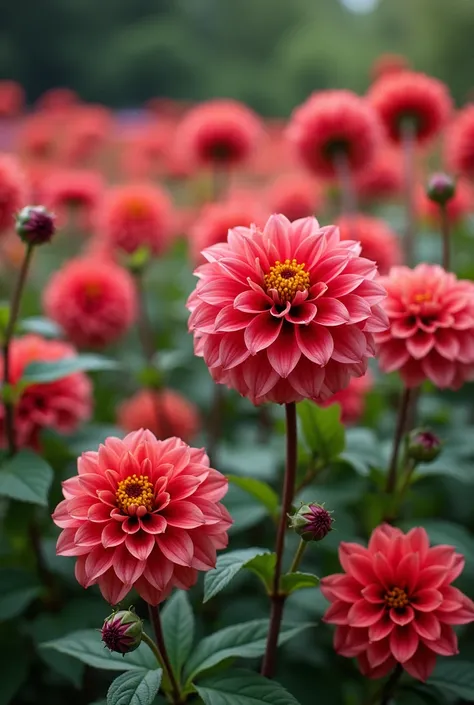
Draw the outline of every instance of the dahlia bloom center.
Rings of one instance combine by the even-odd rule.
[[[134,474],[119,482],[115,495],[118,508],[122,510],[125,514],[143,516],[144,514],[153,510],[155,498],[154,493],[153,486],[147,475],[138,475]]]
[[[265,284],[269,293],[272,289],[278,292],[281,302],[285,303],[293,300],[297,291],[304,291],[309,289],[310,285],[310,275],[305,269],[305,263],[298,263],[296,259],[286,259],[284,262],[276,261],[269,271],[264,277]]]
[[[125,205],[125,209],[128,215],[135,218],[140,218],[144,217],[148,215],[148,209],[147,205],[144,201],[139,198],[131,198],[126,201]]]
[[[388,608],[402,609],[409,605],[409,598],[404,588],[397,587],[393,587],[392,589],[387,591],[384,597],[385,603]]]

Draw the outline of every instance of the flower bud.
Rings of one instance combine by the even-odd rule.
[[[434,461],[438,456],[441,451],[441,442],[439,438],[429,430],[419,429],[415,429],[408,435],[407,448],[407,456],[414,461],[428,463]]]
[[[121,610],[113,613],[105,619],[101,632],[102,640],[107,648],[112,651],[124,654],[136,650],[141,643],[143,631],[143,623],[133,610],[133,607],[128,610]]]
[[[305,541],[321,541],[332,529],[333,519],[330,512],[323,506],[315,503],[303,504],[290,518],[290,527]]]
[[[445,173],[440,172],[432,175],[427,186],[427,195],[430,200],[442,206],[446,204],[455,194],[456,187],[454,179]]]
[[[43,206],[26,206],[16,215],[16,232],[27,245],[39,245],[50,241],[55,231],[55,226],[54,222],[55,216],[51,213]]]

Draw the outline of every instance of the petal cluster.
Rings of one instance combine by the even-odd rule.
[[[384,524],[373,531],[367,548],[355,543],[340,543],[339,558],[344,572],[326,577],[321,582],[321,592],[332,603],[325,615],[324,621],[337,625],[334,641],[335,649],[340,655],[351,658],[356,656],[361,672],[372,679],[386,676],[398,662],[413,677],[425,681],[434,669],[437,655],[448,656],[457,654],[457,637],[451,625],[466,624],[474,621],[474,603],[451,584],[462,572],[465,558],[451,546],[443,545],[430,547],[426,531],[422,528],[414,528],[406,534],[394,527]]]
[[[360,256],[360,245],[352,240],[341,241],[338,229],[333,226],[321,228],[315,218],[306,218],[290,223],[282,214],[270,217],[262,232],[257,228],[236,228],[230,231],[227,242],[210,248],[204,252],[207,262],[196,270],[199,281],[187,304],[191,312],[189,327],[194,334],[196,354],[203,357],[214,380],[233,388],[256,404],[267,401],[286,403],[307,398],[322,401],[348,384],[351,377],[362,376],[366,370],[368,358],[374,355],[373,333],[386,329],[387,318],[379,304],[385,298],[385,290],[375,279],[377,275],[376,264]]]
[[[383,305],[391,325],[386,331],[376,334],[379,365],[384,372],[398,371],[408,388],[416,386],[428,379],[439,388],[457,389],[474,377],[474,284],[466,280],[459,280],[439,266],[422,263],[413,269],[405,267],[393,267],[388,277],[382,277],[381,282],[389,294]]]
[[[363,214],[357,214],[353,216],[342,216],[335,222],[340,231],[341,239],[347,239],[359,241],[362,247],[362,256],[376,262],[380,274],[387,274],[392,266],[402,263],[402,254],[398,236],[387,224],[384,220]]]
[[[27,195],[26,190],[26,183],[18,162],[12,156],[0,154],[0,234],[14,229],[14,215],[19,209],[25,205]]]
[[[15,439],[18,446],[37,449],[39,445],[39,435],[42,429],[48,428],[63,433],[70,433],[90,417],[92,410],[92,386],[88,377],[82,371],[52,382],[32,384],[24,389],[15,407]],[[68,344],[60,341],[47,340],[35,335],[26,335],[12,340],[10,348],[10,381],[13,385],[20,380],[26,367],[32,362],[52,362],[75,356],[75,349]],[[4,407],[0,404],[0,430],[1,446],[5,447]],[[3,378],[3,370],[0,366],[0,378]]]
[[[78,213],[78,225],[86,230],[90,230],[95,212],[101,199],[104,188],[104,180],[96,170],[62,169],[54,170],[50,176],[46,178],[43,194],[44,201],[58,216],[61,224],[67,221],[69,208]]]
[[[233,521],[220,501],[227,491],[227,479],[209,466],[209,460],[203,449],[192,448],[176,437],[159,442],[150,431],[141,429],[126,436],[123,440],[110,436],[97,452],[86,452],[78,459],[78,475],[63,482],[64,500],[58,505],[53,515],[54,522],[63,529],[57,543],[57,555],[76,556],[76,579],[86,588],[97,583],[104,597],[112,604],[118,604],[133,587],[148,604],[156,605],[168,596],[173,587],[188,589],[197,581],[198,571],[207,571],[215,566],[217,550],[227,546],[227,530]]]
[[[452,170],[455,174],[464,176],[469,179],[474,178],[474,105],[469,105],[460,110],[450,125],[447,133],[446,146],[446,160]]]

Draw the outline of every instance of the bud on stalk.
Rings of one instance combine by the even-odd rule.
[[[319,541],[325,538],[328,533],[332,530],[333,519],[330,512],[322,505],[314,503],[304,504],[290,517],[290,527],[305,541]]]
[[[102,636],[102,640],[107,648],[111,651],[123,654],[128,653],[137,649],[141,642],[143,633],[143,623],[133,610],[133,607],[128,610],[121,610],[113,613],[105,619],[101,632]]]
[[[54,215],[47,210],[45,206],[26,206],[16,215],[16,231],[25,244],[30,245],[40,245],[50,241],[55,231]]]
[[[418,463],[421,462],[428,463],[434,461],[441,452],[442,444],[439,438],[429,430],[425,429],[415,429],[408,435],[407,444],[407,457]]]

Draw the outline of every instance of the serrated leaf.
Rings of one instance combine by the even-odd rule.
[[[204,584],[204,597],[203,601],[206,602],[220,592],[233,578],[243,567],[247,563],[258,555],[266,553],[268,549],[258,548],[250,548],[231,551],[220,555],[217,560],[216,568],[206,573]]]
[[[203,639],[197,646],[185,667],[185,677],[187,682],[193,681],[198,674],[208,670],[226,659],[238,657],[245,658],[259,658],[265,653],[269,624],[267,619],[262,620],[255,620],[225,628]],[[279,645],[284,643],[311,625],[307,624],[298,626],[287,624],[282,624],[279,639]]]
[[[266,590],[269,594],[271,593],[276,563],[276,553],[264,553],[266,554],[258,555],[243,566],[257,575],[261,580]]]
[[[298,705],[298,701],[281,685],[277,682],[266,678],[252,671],[244,669],[233,669],[205,681],[196,686],[196,690],[206,705]]]
[[[112,652],[105,648],[98,631],[94,629],[87,629],[74,632],[64,637],[40,644],[42,649],[53,649],[61,653],[67,654],[90,666],[108,670],[127,671],[139,669],[153,670],[156,665],[156,660],[150,649],[143,643],[134,651],[124,656],[118,653]]]
[[[279,498],[277,493],[266,483],[260,480],[250,477],[246,477],[234,475],[227,475],[229,482],[245,491],[253,497],[266,508],[269,514],[273,516],[277,514],[279,506]]]
[[[322,459],[325,463],[337,457],[345,450],[345,429],[340,419],[341,411],[337,404],[324,408],[319,407],[315,403],[305,399],[297,405],[298,417],[300,421],[304,439],[308,447],[316,457]]]
[[[47,507],[48,494],[53,478],[53,470],[43,458],[29,450],[22,450],[12,458],[4,463],[0,469],[0,496],[5,496],[9,498],[36,504]]]
[[[313,574],[298,572],[293,572],[281,576],[280,583],[280,589],[282,593],[288,595],[295,591],[307,588],[315,587],[319,585],[319,578]]]
[[[160,686],[162,675],[162,669],[155,669],[153,670],[143,670],[127,672],[117,677],[110,686],[107,695],[107,705],[152,705]]]
[[[162,612],[162,624],[164,636],[169,658],[176,675],[180,675],[183,666],[189,656],[192,648],[194,636],[194,617],[192,609],[187,593],[184,591],[177,591],[167,602]]]
[[[82,354],[72,357],[66,358],[52,362],[32,362],[26,368],[21,379],[21,385],[27,385],[37,383],[46,383],[58,380],[80,371],[93,371],[117,369],[119,366],[119,362],[94,354]]]
[[[453,658],[439,660],[433,673],[428,680],[427,684],[448,690],[459,697],[470,702],[474,702],[474,663],[471,663]]]
[[[17,616],[23,612],[29,605],[41,592],[41,587],[30,573],[21,569],[11,568],[5,568],[0,570],[0,621],[4,621]]]

